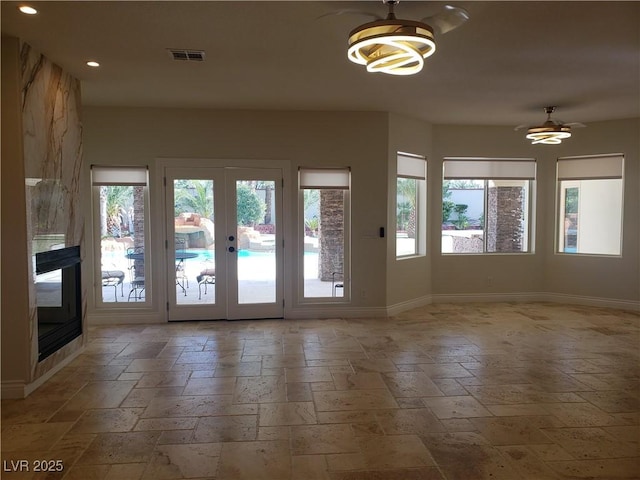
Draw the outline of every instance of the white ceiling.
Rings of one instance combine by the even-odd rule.
[[[153,106],[228,109],[328,110],[369,110],[397,112],[441,124],[501,125],[536,124],[546,119],[542,107],[557,104],[556,118],[572,123],[640,117],[640,2],[594,2],[590,1],[510,2],[450,1],[468,11],[472,19],[458,29],[437,38],[437,50],[420,74],[408,78],[369,73],[346,59],[346,41],[349,30],[371,19],[357,15],[321,15],[344,8],[362,9],[385,15],[386,7],[378,0],[354,2],[272,1],[163,1],[155,2],[103,1],[31,2],[40,12],[34,17],[18,13],[18,2],[2,1],[2,34],[18,36],[82,81],[83,104],[106,106]],[[437,12],[446,2],[401,2],[395,10],[399,18],[418,19]],[[172,61],[166,48],[205,49],[206,61],[201,63]],[[83,63],[89,59],[99,60],[102,67],[93,70]]]

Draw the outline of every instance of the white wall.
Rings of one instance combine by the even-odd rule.
[[[640,122],[638,118],[618,121],[592,123],[585,129],[577,129],[572,138],[557,146],[530,145],[521,134],[506,127],[434,126],[433,144],[434,148],[433,160],[442,168],[442,158],[448,156],[529,157],[537,159],[537,176],[535,200],[535,224],[533,253],[528,255],[438,255],[440,236],[432,221],[432,242],[436,244],[432,259],[432,285],[435,298],[451,298],[457,296],[518,296],[541,292],[547,294],[547,298],[571,301],[585,299],[601,300],[612,305],[637,307],[640,300],[639,192],[640,188],[639,157]],[[625,157],[623,248],[621,257],[561,255],[555,253],[556,199],[555,165],[558,157],[609,153],[623,153]],[[438,184],[430,183],[431,192],[430,201],[432,217],[442,210]]]
[[[387,211],[387,271],[386,280],[387,286],[386,305],[393,308],[394,306],[419,304],[428,301],[431,290],[431,257],[433,249],[433,245],[427,236],[426,255],[400,259],[396,259],[395,235],[396,213],[396,183],[397,165],[396,160],[397,152],[409,153],[424,156],[427,160],[427,199],[433,184],[432,171],[432,150],[431,125],[422,121],[402,116],[391,114],[389,120],[388,166],[387,170],[388,178],[387,187],[389,191]],[[433,219],[430,215],[429,205],[427,200],[427,225],[431,224]]]
[[[24,385],[30,381],[30,357],[31,353],[29,315],[29,286],[27,266],[29,259],[27,248],[26,206],[25,193],[21,104],[20,99],[21,80],[20,67],[20,47],[18,39],[10,37],[2,37],[2,82],[2,108],[1,175],[2,181],[1,196],[2,210],[1,261],[1,309],[2,363],[1,376],[4,391],[5,384],[15,383],[17,390],[24,389]]]
[[[545,178],[553,175],[553,162],[557,157],[576,156],[595,154],[620,153],[624,154],[624,194],[623,235],[622,256],[616,257],[573,255],[558,255],[553,253],[555,218],[550,212],[545,218],[546,236],[542,239],[551,246],[544,258],[544,291],[559,295],[619,299],[624,307],[624,301],[640,301],[640,119],[636,119],[593,123],[586,128],[577,130],[571,140],[563,143],[544,165]],[[544,194],[553,200],[555,193],[555,185],[550,181],[545,184]]]
[[[385,300],[385,262],[375,260],[385,258],[386,241],[377,237],[378,228],[387,224],[387,145],[388,119],[386,113],[226,111],[167,109],[89,107],[84,109],[85,141],[84,145],[85,165],[149,165],[151,182],[156,178],[155,163],[158,158],[186,158],[220,160],[256,160],[269,166],[270,160],[287,161],[292,165],[288,177],[292,179],[291,184],[285,186],[285,204],[291,214],[289,223],[284,225],[286,278],[285,295],[289,314],[297,315],[307,307],[296,304],[299,296],[297,278],[301,266],[298,262],[299,233],[296,222],[298,218],[298,193],[295,186],[298,166],[351,167],[352,175],[352,285],[353,299],[350,307],[371,313],[384,312]],[[163,239],[156,234],[162,221],[160,184],[150,183],[152,248],[161,250]],[[153,265],[153,279],[156,286],[153,305],[146,314],[149,319],[163,319],[165,313],[159,306],[166,302],[160,265]],[[323,307],[319,313],[331,316],[330,309]],[[92,302],[89,306],[90,315],[95,314],[95,306]],[[84,213],[89,218],[91,211],[88,202]],[[89,172],[85,171],[85,182],[89,183]],[[94,251],[87,251],[90,259]]]
[[[287,185],[284,198],[292,210],[284,238],[290,247],[285,288],[289,314],[299,314],[306,308],[324,315],[355,313],[379,314],[422,303],[460,298],[556,298],[569,301],[583,298],[615,302],[622,306],[637,306],[640,299],[638,222],[639,213],[638,120],[593,123],[559,146],[530,145],[521,134],[507,127],[435,126],[413,119],[381,112],[270,112],[90,107],[84,110],[85,141],[84,146],[86,164],[149,165],[153,179],[156,158],[251,159],[269,163],[270,159],[290,161],[292,185]],[[533,254],[444,256],[440,252],[442,158],[466,156],[503,157],[536,157],[538,177],[534,190],[534,210]],[[336,310],[326,307],[308,307],[297,304],[298,246],[296,174],[298,166],[352,167],[352,305]],[[555,164],[557,157],[624,152],[625,156],[624,243],[622,258],[555,254]],[[395,157],[398,150],[427,156],[428,223],[427,256],[396,261],[392,231],[394,223]],[[165,317],[159,307],[165,300],[160,289],[150,313],[157,320]],[[151,198],[158,200],[158,185],[150,185]],[[151,221],[161,223],[161,213],[157,207]],[[381,226],[386,227],[386,239],[377,237]],[[153,248],[161,248],[160,238]]]

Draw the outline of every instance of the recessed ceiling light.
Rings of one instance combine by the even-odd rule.
[[[30,6],[26,5],[21,5],[19,8],[19,9],[22,13],[30,15],[34,15],[38,13],[38,11],[34,8]]]
[[[86,64],[87,65],[91,67],[98,67],[101,65],[96,61],[87,61]]]

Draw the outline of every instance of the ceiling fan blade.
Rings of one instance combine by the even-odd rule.
[[[514,128],[515,131],[517,131],[525,128],[529,128],[529,125],[523,124],[521,125],[519,125]]]
[[[340,9],[342,10],[337,10],[326,13],[315,18],[320,19],[325,17],[343,15],[358,15],[370,17],[374,20],[381,20],[385,17],[382,17],[377,14],[370,12],[354,9]]]
[[[571,122],[567,123],[564,123],[561,125],[569,127],[582,128],[586,127],[586,125],[582,123],[578,122]]]
[[[470,19],[470,15],[465,9],[449,5],[445,5],[442,11],[432,16],[423,18],[420,21],[428,24],[437,30],[439,34],[444,34],[460,26]]]

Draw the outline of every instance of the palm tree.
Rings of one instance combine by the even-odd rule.
[[[416,228],[417,197],[417,180],[409,178],[398,178],[397,183],[397,192],[398,196],[403,198],[409,205],[409,212],[406,230],[409,238],[415,238]]]
[[[213,183],[208,180],[187,180],[180,185],[176,185],[175,194],[175,214],[178,215],[181,213],[198,213],[201,217],[213,220],[214,215],[213,208]]]
[[[104,186],[100,187],[100,193],[101,209],[104,213],[102,229],[102,235],[120,236],[120,216],[121,210],[127,210],[131,203],[132,186],[116,185],[114,186]],[[104,210],[102,207],[102,202],[104,202]]]

